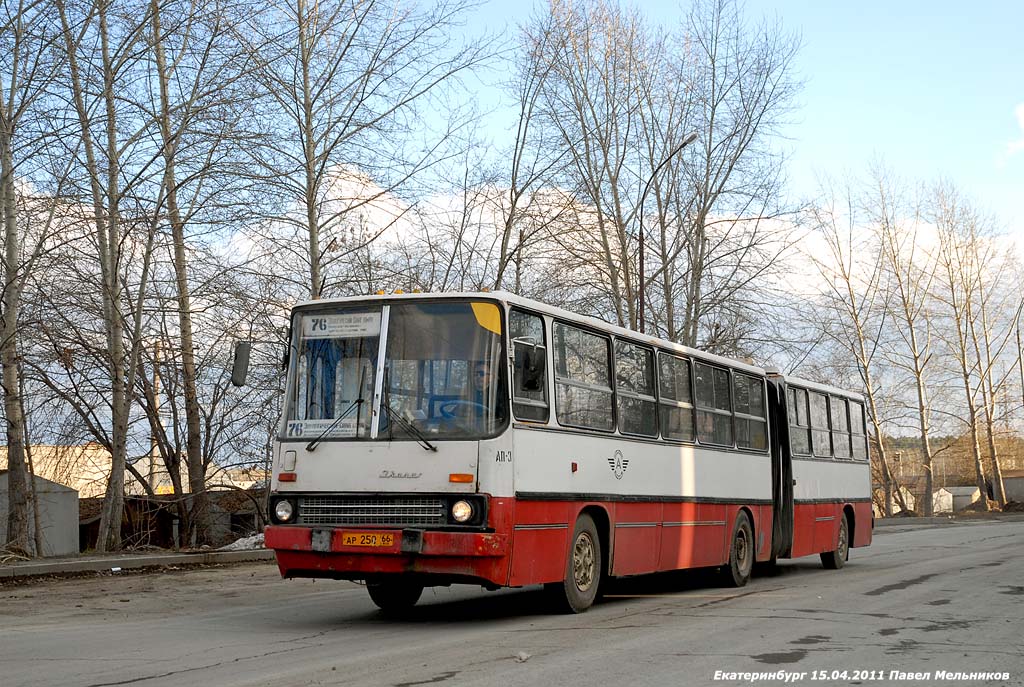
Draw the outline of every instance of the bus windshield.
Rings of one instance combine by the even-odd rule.
[[[285,438],[300,439],[372,439],[371,405],[377,377],[382,330],[387,332],[379,409],[378,440],[417,440],[421,436],[430,439],[477,439],[494,435],[508,424],[507,380],[502,355],[502,316],[497,305],[487,302],[444,301],[394,303],[390,307],[344,306],[325,311],[304,311],[301,315]]]

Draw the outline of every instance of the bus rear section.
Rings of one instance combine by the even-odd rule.
[[[851,548],[870,546],[873,533],[873,517],[871,507],[869,454],[864,400],[859,395],[806,380],[774,374],[770,379],[775,396],[778,463],[774,493],[777,522],[774,555],[780,558],[796,558],[819,553],[825,568],[836,569],[844,566]]]

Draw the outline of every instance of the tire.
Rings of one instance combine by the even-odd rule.
[[[749,580],[752,572],[755,554],[753,531],[748,515],[744,511],[740,511],[735,522],[730,545],[729,560],[722,570],[723,579],[727,586],[736,587],[745,586]]]
[[[392,613],[404,611],[413,607],[419,599],[424,589],[423,585],[410,584],[405,582],[389,581],[390,582],[368,583],[367,588],[371,600],[385,613]]]
[[[577,520],[569,547],[564,581],[545,585],[545,589],[551,598],[552,605],[561,612],[580,613],[588,609],[596,600],[602,581],[602,562],[601,543],[594,520],[588,514],[581,514]]]
[[[848,558],[849,552],[849,527],[846,513],[843,513],[840,526],[835,550],[828,552],[820,553],[822,564],[825,569],[836,570],[843,568]]]

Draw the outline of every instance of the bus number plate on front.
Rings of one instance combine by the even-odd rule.
[[[393,546],[395,539],[393,533],[369,532],[362,532],[346,531],[342,533],[342,544],[346,546],[385,547]]]

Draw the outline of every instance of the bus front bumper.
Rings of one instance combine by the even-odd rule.
[[[478,581],[498,585],[507,584],[508,574],[509,537],[503,534],[479,532],[435,531],[408,528],[404,529],[335,527],[269,526],[265,528],[265,546],[275,551],[282,577],[320,577],[340,579],[368,579],[399,575],[417,575],[438,584],[465,581]],[[354,546],[343,544],[343,532],[390,534],[392,538],[390,545]]]

